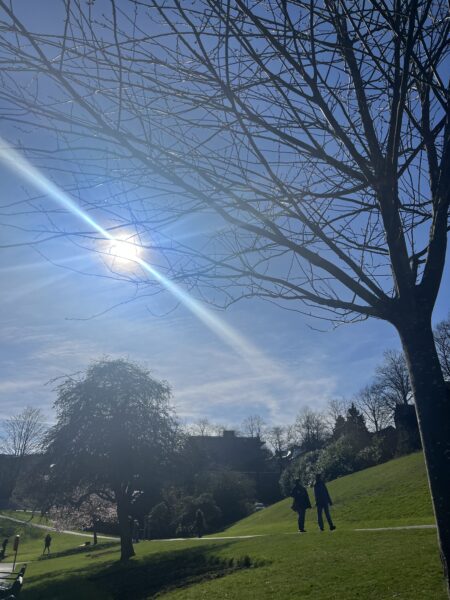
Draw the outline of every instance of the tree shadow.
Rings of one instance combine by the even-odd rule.
[[[90,578],[91,581],[102,582],[102,586],[108,590],[114,600],[138,600],[151,597],[156,597],[172,589],[189,586],[198,582],[226,576],[239,570],[254,568],[262,566],[262,561],[256,562],[250,556],[232,557],[223,557],[215,555],[210,552],[218,547],[212,545],[155,554],[143,563],[116,566],[111,566]]]
[[[95,545],[82,545],[77,547],[55,552],[38,557],[37,561],[45,561],[70,556],[82,554],[86,554],[86,556],[95,557],[110,551],[114,548],[118,548],[119,542],[106,542]]]

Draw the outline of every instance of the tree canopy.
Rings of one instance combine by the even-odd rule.
[[[134,554],[131,541],[130,518],[134,501],[149,485],[158,486],[168,475],[179,441],[177,424],[170,406],[170,389],[167,383],[154,380],[146,369],[123,359],[103,359],[92,364],[85,373],[77,377],[67,377],[58,385],[55,406],[57,413],[57,423],[50,429],[47,439],[46,457],[50,467],[49,490],[53,490],[59,495],[73,491],[78,495],[81,487],[87,496],[92,493],[111,500],[116,504],[122,543],[122,560]]]

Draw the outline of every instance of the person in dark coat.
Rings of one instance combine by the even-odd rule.
[[[330,529],[332,532],[336,528],[332,520],[329,509],[332,504],[332,501],[327,488],[320,474],[317,474],[314,486],[314,492],[317,511],[318,524],[321,531],[324,531],[323,512],[324,512]]]
[[[47,550],[47,554],[50,554],[50,549],[52,538],[49,532],[45,537],[44,542],[44,549],[42,554],[44,555]]]
[[[205,531],[205,520],[203,512],[201,509],[197,509],[195,514],[195,518],[194,522],[195,532],[198,538],[202,537]]]
[[[305,518],[306,510],[312,507],[307,490],[301,483],[300,479],[296,479],[294,487],[291,492],[293,499],[292,510],[298,513],[298,532],[305,532]]]

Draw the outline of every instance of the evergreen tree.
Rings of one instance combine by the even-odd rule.
[[[370,437],[363,414],[357,409],[354,403],[352,403],[347,411],[343,433],[351,442],[356,448],[363,448],[369,443]]]

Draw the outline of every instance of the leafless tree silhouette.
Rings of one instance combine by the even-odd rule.
[[[265,438],[266,423],[260,415],[256,414],[249,415],[242,423],[241,428],[244,435],[252,438],[257,437],[261,439]]]
[[[411,399],[411,386],[409,373],[407,364],[403,353],[393,350],[389,350],[384,353],[383,362],[376,368],[375,385],[378,389],[378,393],[383,396],[385,404],[389,406],[393,412],[397,404],[408,404]]]
[[[2,424],[3,434],[0,438],[0,447],[3,453],[10,455],[13,459],[10,463],[9,489],[2,490],[5,497],[9,500],[11,497],[17,484],[21,471],[24,467],[25,457],[42,451],[42,443],[47,429],[45,423],[44,416],[41,410],[33,407],[26,407],[20,412],[7,418]]]
[[[377,433],[392,423],[392,406],[386,401],[386,397],[378,384],[374,383],[361,389],[356,396],[355,403],[357,407],[363,415],[369,427]]]

